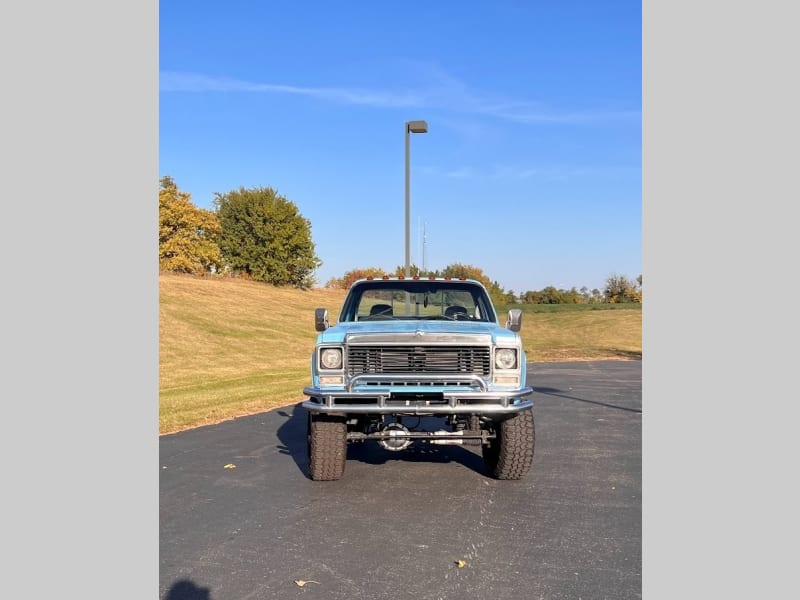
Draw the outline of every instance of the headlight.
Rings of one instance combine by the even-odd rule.
[[[320,360],[322,368],[331,369],[339,369],[342,365],[342,350],[339,348],[324,348],[320,354]]]
[[[516,367],[516,353],[515,349],[503,348],[495,350],[495,366],[499,369],[511,369]]]

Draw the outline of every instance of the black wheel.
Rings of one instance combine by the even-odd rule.
[[[532,464],[535,442],[534,421],[532,409],[528,409],[513,416],[499,423],[495,428],[496,438],[491,440],[489,446],[483,446],[483,455],[485,464],[490,474],[497,479],[508,480],[518,480],[527,474]]]
[[[318,414],[310,413],[308,423],[308,455],[309,459],[308,474],[311,479],[317,481],[338,480],[343,474],[346,460],[347,442],[347,426],[344,418]]]

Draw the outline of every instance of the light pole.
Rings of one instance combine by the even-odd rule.
[[[405,276],[410,278],[410,133],[427,133],[428,129],[427,122],[420,120],[410,121],[405,123]]]

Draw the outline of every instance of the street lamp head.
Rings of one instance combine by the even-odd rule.
[[[427,133],[428,127],[426,121],[422,120],[418,120],[414,121],[410,121],[406,123],[406,127],[408,132],[415,133]]]

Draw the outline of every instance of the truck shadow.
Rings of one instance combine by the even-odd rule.
[[[436,445],[417,441],[405,450],[395,452],[384,449],[375,441],[348,443],[347,454],[348,460],[355,460],[369,464],[378,465],[393,461],[443,463],[455,463],[460,464],[480,474],[488,476],[481,453],[480,446]],[[307,476],[308,463],[306,434],[307,430],[307,411],[299,404],[276,411],[286,421],[277,429],[277,436],[281,443],[278,448],[280,453],[291,456],[297,467],[303,475]],[[420,428],[424,430],[433,430],[438,428],[440,420],[431,418],[423,418],[420,423]]]
[[[308,468],[307,443],[307,411],[302,408],[302,403],[298,403],[275,412],[285,418],[285,422],[277,429],[277,436],[281,443],[278,448],[280,454],[289,455],[294,461],[301,473],[306,477]]]

